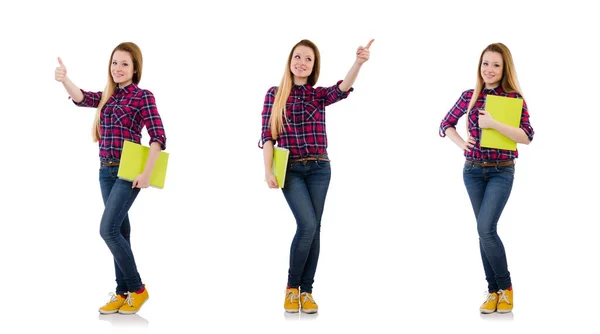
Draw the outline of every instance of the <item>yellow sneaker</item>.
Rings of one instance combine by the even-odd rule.
[[[498,293],[494,292],[492,293],[488,293],[486,299],[482,305],[481,304],[480,311],[481,313],[488,314],[492,313],[496,311],[499,297]]]
[[[110,314],[117,313],[120,307],[124,304],[125,300],[126,299],[122,296],[111,292],[110,294],[109,292],[110,299],[105,305],[98,309],[101,314]]]
[[[118,312],[122,314],[134,314],[138,312],[142,306],[149,298],[148,290],[144,286],[144,291],[141,293],[132,292],[128,292],[124,304],[119,308]]]
[[[498,295],[499,293],[499,299],[497,307],[497,312],[500,313],[507,313],[512,311],[513,307],[513,290],[511,289],[509,290],[499,290]]]
[[[312,314],[312,313],[316,313],[318,310],[318,306],[310,293],[303,292],[300,296],[301,308],[302,312]]]
[[[285,311],[291,313],[295,313],[299,312],[300,305],[299,304],[299,289],[297,288],[287,288],[285,297],[284,306]]]

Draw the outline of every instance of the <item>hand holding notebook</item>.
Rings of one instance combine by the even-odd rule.
[[[273,147],[272,173],[275,177],[280,188],[284,188],[288,161],[289,157],[289,150],[284,148],[277,147]]]
[[[514,98],[492,95],[486,95],[485,112],[489,113],[495,120],[504,124],[514,127],[519,127],[520,125],[523,104],[523,100],[518,98]],[[490,128],[483,128],[481,138],[481,147],[494,148],[515,151],[516,149],[517,143],[495,130]]]
[[[117,176],[122,179],[133,182],[137,176],[141,174],[144,170],[150,149],[149,147],[127,141],[124,141],[119,168]],[[153,169],[150,178],[150,186],[156,188],[163,189],[165,181],[169,155],[169,153],[164,152],[160,152]]]

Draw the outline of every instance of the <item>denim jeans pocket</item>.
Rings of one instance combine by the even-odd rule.
[[[514,166],[503,166],[501,167],[497,167],[495,168],[497,172],[502,173],[514,175],[515,171],[515,170]]]
[[[326,169],[330,168],[330,163],[331,162],[322,160],[320,161],[315,161],[315,164],[318,168],[322,169]]]
[[[465,163],[464,167],[463,168],[463,174],[467,174],[471,173],[473,169],[473,165],[469,163]]]

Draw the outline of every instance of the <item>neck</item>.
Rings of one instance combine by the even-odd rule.
[[[499,81],[498,83],[492,84],[487,84],[486,82],[485,87],[487,89],[493,89],[497,88],[500,84]]]
[[[299,78],[295,76],[294,76],[293,80],[295,85],[306,85],[307,83],[307,78]]]

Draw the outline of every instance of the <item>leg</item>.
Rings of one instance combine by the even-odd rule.
[[[312,163],[311,173],[307,176],[306,181],[313,208],[314,210],[317,224],[313,240],[301,278],[301,292],[312,293],[312,285],[314,281],[320,250],[320,241],[321,219],[324,209],[325,200],[329,185],[331,176],[330,163],[323,161]]]
[[[466,164],[463,170],[463,179],[469,196],[479,229],[479,224],[478,219],[486,190],[488,181],[485,179],[484,174],[483,167]],[[481,245],[481,238],[480,241],[480,251],[485,274],[489,292],[497,292],[498,290],[493,269],[488,260],[483,247]]]
[[[296,220],[297,228],[290,250],[290,266],[288,274],[288,286],[294,288],[300,287],[302,274],[306,265],[317,227],[317,218],[312,203],[306,181],[306,177],[307,165],[299,163],[288,168],[285,185],[282,190],[288,204]]]
[[[116,175],[118,171],[118,167],[113,167],[101,166],[99,179],[100,183],[102,196],[105,207],[114,184],[117,179]],[[116,289],[116,294],[124,295],[128,291],[127,288],[122,271],[114,260],[115,273],[117,286]],[[127,215],[122,223],[121,234],[129,244],[130,242],[130,225],[128,217]]]
[[[492,278],[495,282],[497,288],[504,290],[512,286],[508,268],[505,250],[502,242],[497,233],[497,224],[510,195],[514,178],[514,167],[500,167],[496,168],[489,168],[485,171],[488,182],[478,217],[477,216],[478,230],[481,247],[494,274]]]
[[[143,286],[135,264],[129,241],[130,224],[127,216],[127,212],[133,203],[140,189],[131,189],[131,182],[121,180],[116,178],[118,168],[114,167],[101,167],[100,177],[101,185],[105,207],[100,226],[100,233],[114,257],[117,280],[117,293],[123,293],[129,291],[139,291]],[[109,185],[112,178],[112,186]]]

